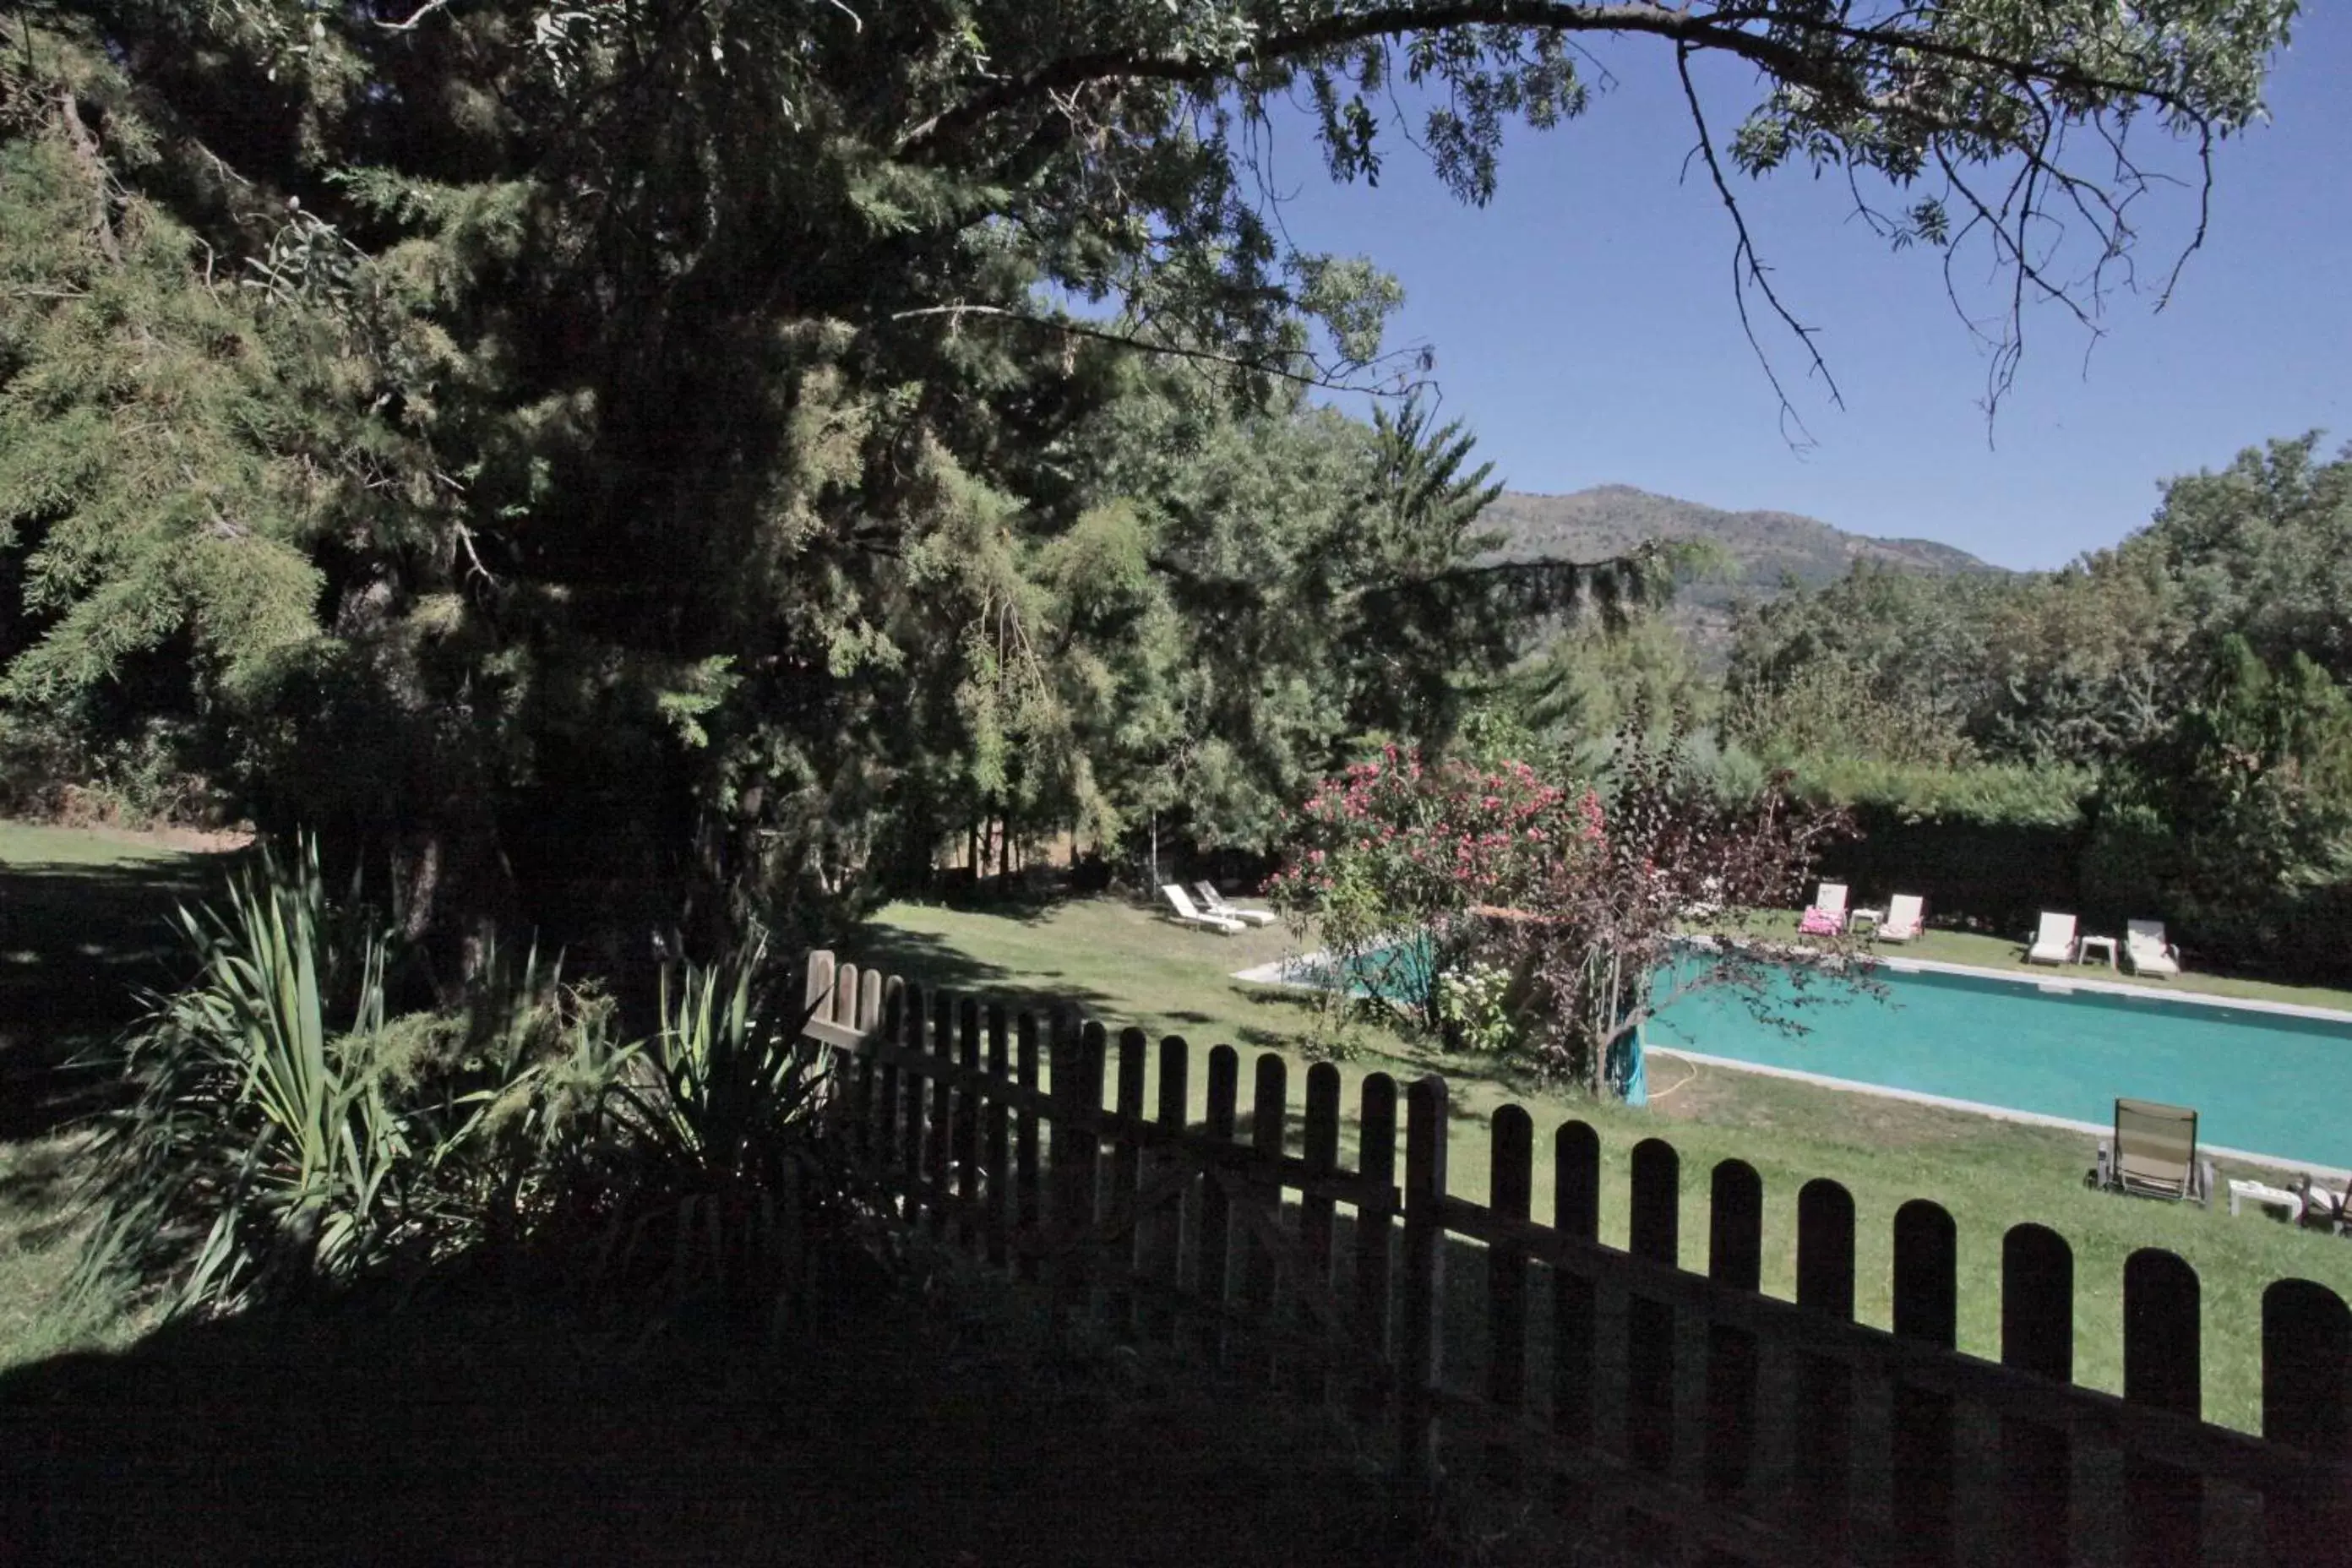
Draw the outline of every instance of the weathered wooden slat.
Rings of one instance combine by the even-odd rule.
[[[1041,1047],[1041,1024],[1034,1015],[1025,1010],[1018,1016],[1016,1026],[1016,1079],[1021,1093],[1014,1102],[1017,1109],[1015,1136],[1016,1225],[1023,1230],[1034,1230],[1042,1222],[1044,1198],[1040,1167],[1039,1102],[1038,1095]],[[1038,1274],[1037,1258],[1025,1255],[1015,1263],[1018,1279],[1034,1282]]]
[[[861,973],[858,1007],[855,1025],[861,1032],[875,1029],[881,1016],[884,978],[878,971],[869,968]]]
[[[2201,1382],[2200,1283],[2192,1268],[2170,1251],[2143,1247],[2126,1258],[2124,1277],[2124,1398],[2127,1404],[2153,1407],[2194,1419],[2201,1409]],[[2139,1453],[2126,1452],[2124,1466],[2126,1560],[2134,1568],[2196,1562],[2202,1552],[2203,1479],[2198,1473]]]
[[[1338,1171],[1341,1083],[1338,1068],[1328,1061],[1310,1065],[1306,1079],[1303,1160],[1309,1173],[1319,1178],[1330,1175]],[[1303,1325],[1317,1320],[1306,1297],[1308,1290],[1330,1291],[1334,1267],[1335,1203],[1328,1196],[1303,1195],[1299,1206],[1299,1250],[1303,1278],[1297,1318]],[[1302,1369],[1301,1393],[1319,1404],[1330,1396],[1329,1381],[1318,1368]]]
[[[837,970],[835,953],[826,950],[814,950],[807,955],[803,1010],[813,1015],[820,1014],[832,992]]]
[[[958,1055],[955,998],[942,990],[934,999],[933,1026],[928,1041],[931,1058],[928,1074],[930,1095],[924,1147],[925,1167],[932,1192],[946,1192],[952,1189],[955,1088],[952,1073]],[[950,1216],[934,1205],[926,1215],[932,1235],[945,1236]]]
[[[1009,1020],[1003,1004],[992,1004],[987,1010],[988,1070],[992,1087],[985,1094],[985,1188],[988,1195],[987,1255],[992,1267],[1004,1268],[1009,1258],[1006,1236],[1018,1218],[1013,1209],[1014,1177],[1012,1159],[1010,1110],[1006,1098],[994,1086],[1007,1085],[1011,1076]]]
[[[1711,1497],[1728,1498],[1747,1486],[1755,1458],[1759,1363],[1757,1335],[1748,1328],[1709,1321],[1706,1326],[1705,1489]],[[1754,1293],[1760,1289],[1763,1223],[1763,1187],[1758,1173],[1743,1161],[1719,1162],[1711,1175],[1708,1278],[1727,1289]]]
[[[1624,1440],[1626,1457],[1635,1468],[1655,1473],[1668,1472],[1673,1459],[1675,1309],[1672,1299],[1664,1300],[1635,1286],[1627,1301],[1625,1361],[1627,1376]],[[1678,1155],[1670,1144],[1653,1137],[1637,1143],[1632,1153],[1629,1250],[1632,1255],[1672,1270],[1677,1264],[1680,1195]]]
[[[1145,1112],[1150,1042],[1142,1028],[1130,1026],[1121,1030],[1118,1043],[1114,1100],[1119,1115],[1132,1124],[1140,1124]],[[1141,1140],[1132,1135],[1121,1134],[1115,1142],[1108,1170],[1108,1192],[1104,1207],[1108,1214],[1132,1221],[1141,1175]],[[1117,1260],[1117,1276],[1105,1310],[1116,1333],[1128,1334],[1135,1329],[1136,1298],[1126,1282],[1136,1271],[1142,1237],[1131,1234],[1123,1257]]]
[[[1279,1214],[1282,1190],[1275,1173],[1282,1162],[1287,1114],[1287,1064],[1276,1053],[1265,1052],[1255,1060],[1254,1076],[1251,1148],[1258,1159],[1245,1187],[1252,1200]],[[1279,1258],[1265,1237],[1244,1237],[1243,1248],[1242,1303],[1248,1313],[1256,1319],[1273,1316]],[[1276,1368],[1262,1362],[1252,1368],[1258,1378],[1270,1384],[1276,1377]]]
[[[953,1158],[958,1194],[963,1200],[960,1236],[963,1247],[975,1256],[985,1257],[988,1238],[982,1200],[983,1175],[981,1142],[983,1073],[982,1021],[978,1001],[968,997],[962,1001],[958,1017],[960,1073],[955,1110]]]
[[[2310,1454],[2343,1457],[2352,1446],[2352,1312],[2334,1292],[2306,1279],[2275,1281],[2264,1290],[2262,1308],[2263,1436],[2268,1441]],[[2264,1535],[2268,1556],[2273,1564],[2319,1563],[2352,1543],[2352,1485],[2273,1487],[2264,1497]]]
[[[1230,1199],[1221,1185],[1210,1181],[1202,1186],[1192,1277],[1194,1289],[1202,1299],[1221,1305],[1232,1302]],[[1239,1058],[1231,1045],[1214,1046],[1208,1056],[1206,1134],[1213,1143],[1230,1146],[1237,1128]],[[1225,1349],[1222,1337],[1205,1348],[1222,1363]]]
[[[908,1184],[905,1216],[911,1224],[922,1221],[931,1188],[926,1137],[928,1102],[926,1066],[932,1059],[929,1037],[932,994],[909,984],[902,1042],[903,1099],[899,1141],[901,1168]]]
[[[1552,1258],[1552,1398],[1554,1432],[1563,1442],[1580,1447],[1593,1441],[1597,1348],[1596,1292],[1590,1267],[1599,1245],[1600,1197],[1600,1148],[1597,1131],[1588,1123],[1572,1120],[1560,1125],[1555,1135],[1553,1213],[1555,1234],[1578,1247],[1580,1255],[1572,1260],[1563,1254]]]
[[[2002,1260],[2001,1358],[2003,1364],[2064,1386],[2072,1382],[2074,1352],[2074,1258],[2066,1241],[2044,1226],[2028,1224],[2012,1227],[2004,1237]],[[2063,1565],[2071,1556],[2072,1446],[2065,1433],[2041,1422],[2010,1416],[2000,1423],[2004,1513],[2000,1544],[2004,1562],[2032,1565]]]
[[[1143,1279],[1174,1289],[1181,1280],[1182,1204],[1179,1202],[1152,1207],[1139,1222],[1139,1254]],[[1188,1122],[1190,1047],[1181,1037],[1169,1036],[1160,1043],[1157,1094],[1157,1123],[1163,1131],[1181,1134]],[[1144,1155],[1146,1180],[1154,1181],[1185,1169],[1171,1142],[1147,1146]],[[1152,1304],[1151,1296],[1144,1296],[1143,1328],[1147,1338],[1164,1342],[1173,1338],[1175,1318]]]
[[[1376,1355],[1387,1356],[1391,1345],[1391,1256],[1394,1217],[1401,1204],[1394,1188],[1399,1100],[1395,1080],[1384,1072],[1367,1075],[1360,1092],[1360,1137],[1359,1169],[1367,1184],[1367,1199],[1358,1199],[1351,1273],[1356,1314],[1369,1346]],[[1373,1425],[1387,1396],[1388,1382],[1366,1377],[1358,1381],[1353,1402],[1360,1418],[1367,1426]]]
[[[1955,1403],[1949,1394],[1898,1374],[1894,1383],[1891,1418],[1892,1512],[1895,1554],[1899,1562],[1937,1568],[1954,1561]],[[1947,1210],[1928,1200],[1912,1200],[1896,1210],[1894,1231],[1893,1326],[1895,1337],[1950,1351],[1957,1335],[1957,1230]]]
[[[1529,1266],[1525,1247],[1513,1240],[1491,1244],[1486,1253],[1488,1356],[1486,1396],[1501,1409],[1517,1411],[1526,1404]],[[1495,1111],[1491,1127],[1489,1189],[1491,1207],[1499,1217],[1525,1222],[1531,1216],[1533,1122],[1525,1109],[1508,1104]]]
[[[1831,1562],[1847,1557],[1853,1537],[1850,1508],[1854,1436],[1854,1368],[1815,1345],[1799,1352],[1797,1363],[1798,1400],[1793,1412],[1795,1472],[1791,1512],[1800,1531],[1820,1542]],[[1852,1323],[1855,1294],[1855,1211],[1850,1194],[1836,1182],[1818,1178],[1802,1185],[1798,1197],[1797,1306],[1804,1323],[1837,1330]]]
[[[1442,1373],[1444,1250],[1447,1233],[1441,1210],[1446,1192],[1449,1100],[1446,1081],[1432,1074],[1413,1081],[1407,1092],[1405,1201],[1402,1266],[1402,1290],[1394,1358],[1397,1373],[1397,1468],[1406,1485],[1424,1489],[1433,1487],[1438,1475],[1436,1394]]]

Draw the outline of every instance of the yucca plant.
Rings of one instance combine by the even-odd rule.
[[[136,1087],[129,1106],[106,1119],[93,1153],[99,1215],[77,1277],[85,1288],[124,1275],[163,1289],[169,1311],[228,1310],[264,1292],[347,1281],[377,1266],[411,1237],[404,1200],[415,1154],[406,1120],[385,1094],[377,1061],[385,1025],[385,934],[331,914],[313,840],[288,858],[270,852],[232,879],[225,910],[181,909],[178,921],[201,968],[187,989],[152,999],[145,1019],[124,1041],[120,1063]]]
[[[618,1091],[625,1144],[604,1260],[608,1278],[656,1281],[673,1294],[715,1292],[731,1306],[787,1314],[803,1282],[811,1247],[832,1250],[868,1236],[851,1172],[828,1136],[824,1110],[832,1078],[827,1054],[799,1038],[807,1016],[781,994],[756,944],[706,967],[689,963],[662,976],[659,1030],[642,1045]]]

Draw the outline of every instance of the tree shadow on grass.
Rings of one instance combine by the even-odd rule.
[[[888,926],[870,925],[859,928],[835,950],[836,959],[875,968],[918,984],[1043,1014],[1076,1011],[1089,1016],[1114,1017],[1123,1004],[1102,991],[1072,985],[1056,978],[1050,984],[968,954],[943,938]]]
[[[553,1307],[439,1300],[398,1312],[356,1304],[167,1328],[123,1353],[62,1356],[0,1377],[0,1541],[9,1560],[48,1563],[339,1562],[405,1564],[806,1563],[958,1564],[1381,1563],[1403,1557],[1384,1488],[1360,1462],[1307,1447],[1252,1408],[999,1351],[988,1335],[955,1337],[905,1302],[798,1336],[773,1352],[682,1322],[656,1338]]]
[[[104,1075],[69,1068],[76,1056],[105,1042],[138,1017],[142,991],[169,985],[181,977],[183,949],[171,920],[175,907],[212,896],[236,855],[194,855],[90,865],[0,862],[0,1142],[39,1136],[102,1103],[112,1084]]]

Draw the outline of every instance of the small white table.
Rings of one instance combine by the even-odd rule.
[[[1886,913],[1883,910],[1868,908],[1856,908],[1850,911],[1848,917],[1849,929],[1858,931],[1865,928],[1874,929],[1883,924]]]
[[[2106,966],[2113,970],[2117,966],[2117,939],[2113,936],[2084,935],[2078,940],[2077,964],[2090,963],[2095,949],[2103,952]]]
[[[2229,1182],[2229,1213],[2233,1215],[2240,1215],[2243,1202],[2251,1201],[2266,1209],[2276,1208],[2284,1209],[2286,1222],[2293,1224],[2300,1221],[2305,1205],[2301,1194],[2291,1190],[2277,1188],[2252,1181],[2233,1179]]]

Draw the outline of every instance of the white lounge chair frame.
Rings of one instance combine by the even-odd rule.
[[[2043,911],[2040,917],[2039,930],[2026,954],[2026,962],[2062,964],[2073,962],[2077,952],[2077,917],[2072,914]]]
[[[1272,911],[1260,909],[1240,907],[1230,902],[1207,879],[1194,883],[1194,890],[1199,897],[1203,912],[1263,927],[1276,923],[1280,917]]]
[[[1917,895],[1896,894],[1891,899],[1885,914],[1876,928],[1876,938],[1883,942],[1907,942],[1916,939],[1924,931],[1924,898]]]
[[[1245,929],[1241,921],[1213,913],[1205,913],[1195,908],[1185,889],[1179,884],[1165,884],[1161,890],[1171,909],[1173,917],[1179,923],[1213,931],[1225,935],[1236,934]]]
[[[2177,952],[2167,939],[2163,921],[2132,919],[2127,922],[2124,958],[2136,974],[2175,977],[2180,973]]]

